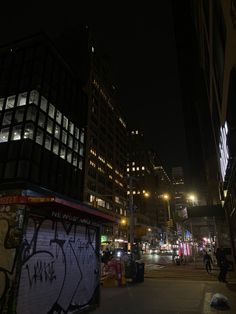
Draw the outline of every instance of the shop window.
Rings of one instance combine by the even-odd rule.
[[[27,115],[26,120],[30,120],[35,121],[36,119],[37,111],[36,107],[32,106],[30,106],[27,111]]]
[[[60,139],[60,136],[61,130],[59,126],[59,125],[56,124],[55,128],[54,135],[57,139]]]
[[[29,99],[29,103],[32,104],[38,105],[39,98],[39,94],[36,90],[32,90],[30,93]]]
[[[51,135],[53,131],[53,121],[50,119],[48,119],[47,124],[47,130]]]
[[[6,109],[13,108],[15,103],[15,100],[16,96],[15,95],[13,96],[9,96],[7,99],[6,105]]]
[[[47,99],[46,98],[42,96],[41,98],[40,107],[45,113],[47,110]]]
[[[65,145],[67,141],[67,133],[64,131],[62,131],[62,141]]]
[[[71,148],[73,148],[73,138],[70,134],[68,137],[68,146]]]
[[[69,122],[69,131],[72,135],[74,132],[74,124],[71,122]]]
[[[44,128],[45,124],[46,116],[44,113],[40,112],[39,116],[38,125],[43,128]]]
[[[4,98],[0,98],[0,112],[3,108],[4,102]]]
[[[12,130],[11,140],[20,140],[21,138],[21,132],[22,126],[20,125],[16,126],[14,126]]]
[[[40,128],[37,129],[36,138],[36,143],[38,143],[38,144],[42,145],[43,141],[43,137],[44,133]]]
[[[75,135],[76,139],[80,139],[79,138],[80,133],[78,128],[76,126],[75,128]]]
[[[59,124],[61,124],[62,119],[62,115],[60,111],[57,110],[56,115],[56,122]]]
[[[24,139],[30,138],[28,139],[33,139],[34,133],[34,125],[31,123],[26,123],[24,133]]]
[[[8,141],[9,133],[9,128],[3,128],[0,133],[0,142],[7,142]]]
[[[18,106],[22,106],[26,105],[27,96],[27,92],[23,93],[22,93],[18,95],[17,107]]]
[[[49,104],[49,112],[48,113],[50,117],[54,119],[55,113],[55,107],[51,104]]]
[[[59,142],[56,140],[54,140],[53,149],[53,153],[57,155],[59,154]]]
[[[68,120],[64,115],[63,117],[63,126],[67,131],[68,127]]]
[[[60,157],[63,159],[65,159],[66,150],[64,145],[62,145],[60,151]]]
[[[16,110],[15,115],[14,121],[15,123],[19,123],[23,122],[24,115],[25,109],[26,108],[20,108]]]
[[[70,164],[72,161],[72,152],[73,151],[69,150],[67,152],[67,160]]]
[[[9,112],[5,112],[3,119],[3,123],[1,124],[6,125],[7,125],[11,124],[13,113],[13,111],[7,111]]]
[[[51,136],[47,135],[45,137],[45,145],[44,145],[46,149],[51,150],[52,140]]]

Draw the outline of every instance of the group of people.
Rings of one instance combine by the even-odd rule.
[[[214,253],[217,262],[217,266],[218,266],[220,270],[218,276],[218,280],[221,282],[228,282],[226,281],[226,277],[228,270],[229,266],[229,262],[226,257],[226,255],[223,249],[219,248],[217,248],[217,249]],[[208,273],[212,272],[213,260],[210,254],[206,251],[203,257],[203,261],[207,272]]]

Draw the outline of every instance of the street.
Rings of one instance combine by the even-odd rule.
[[[207,274],[201,263],[201,259],[196,263],[191,263],[184,265],[177,266],[171,262],[171,256],[146,255],[142,258],[145,263],[145,275],[144,282],[128,284],[123,287],[115,287],[109,288],[101,287],[101,303],[99,308],[95,310],[94,314],[120,314],[133,313],[137,314],[166,313],[188,313],[215,313],[219,311],[210,305],[211,297],[216,293],[221,293],[227,297],[231,308],[224,311],[227,313],[236,313],[236,291],[235,287],[234,272],[228,275],[229,284],[220,283],[217,279],[218,269],[214,269],[212,274]]]

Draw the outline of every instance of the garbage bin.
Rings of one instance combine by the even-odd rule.
[[[130,260],[125,263],[125,277],[127,280],[128,281],[135,281],[136,279],[136,265],[134,261]]]
[[[135,281],[138,282],[143,282],[144,280],[144,271],[145,263],[141,262],[138,262],[137,260],[136,265],[136,276]]]

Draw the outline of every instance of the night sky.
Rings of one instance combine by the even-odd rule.
[[[139,5],[127,7],[129,5],[117,6],[113,3],[108,6],[104,6],[94,7],[92,1],[86,4],[81,1],[60,2],[52,1],[45,2],[41,1],[17,1],[13,6],[10,2],[0,11],[0,44],[32,34],[41,30],[46,31],[50,37],[56,37],[65,30],[75,26],[82,20],[91,22],[98,38],[99,49],[108,55],[111,63],[111,68],[114,78],[114,84],[117,88],[120,101],[127,119],[133,125],[142,128],[146,139],[151,148],[157,152],[164,166],[169,171],[172,166],[186,165],[186,153],[178,73],[174,34],[170,0],[159,2],[156,7]]]

